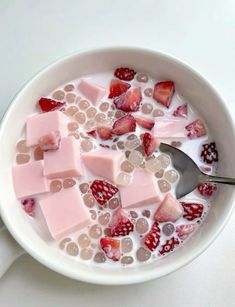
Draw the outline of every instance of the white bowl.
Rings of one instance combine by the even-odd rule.
[[[213,241],[224,227],[233,209],[234,189],[228,186],[221,186],[218,195],[214,201],[205,223],[195,235],[182,247],[168,256],[155,262],[143,264],[138,267],[115,268],[109,269],[101,265],[97,266],[79,262],[63,254],[56,249],[49,246],[38,234],[26,220],[16,199],[12,184],[11,171],[15,150],[15,145],[24,127],[27,115],[31,114],[36,102],[41,96],[45,96],[55,88],[73,79],[78,78],[84,75],[113,69],[119,66],[128,66],[133,67],[138,71],[145,71],[159,79],[169,79],[174,80],[178,91],[198,110],[205,120],[217,143],[220,156],[218,173],[225,176],[231,176],[235,174],[234,154],[235,150],[235,136],[233,122],[220,96],[207,81],[191,68],[180,61],[159,52],[136,48],[106,48],[75,54],[62,59],[47,67],[33,78],[20,92],[13,101],[2,122],[0,133],[0,150],[1,154],[0,165],[0,203],[1,215],[5,224],[12,235],[21,246],[37,260],[46,266],[68,277],[92,283],[113,285],[137,283],[161,277],[174,271],[191,261],[205,250]]]

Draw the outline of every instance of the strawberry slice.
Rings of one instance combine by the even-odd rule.
[[[120,209],[118,211],[113,214],[112,219],[110,225],[111,231],[111,235],[112,237],[117,236],[125,236],[129,234],[129,233],[133,231],[134,227],[133,223],[129,220],[124,210]]]
[[[119,191],[118,188],[111,184],[105,181],[101,180],[94,180],[90,187],[91,190],[93,195],[99,204],[102,206],[110,199]]]
[[[39,138],[38,144],[42,151],[56,150],[59,149],[61,140],[61,136],[59,131],[51,131],[51,132]]]
[[[105,237],[100,239],[100,245],[102,249],[108,258],[114,261],[118,261],[120,258],[121,253],[120,252],[120,240],[114,239],[109,237]]]
[[[188,220],[191,221],[195,220],[196,219],[201,217],[203,212],[204,206],[202,204],[198,203],[191,203],[181,202],[181,204],[184,210],[184,213],[183,217]]]
[[[145,133],[144,133],[142,142],[143,142],[144,151],[146,155],[147,156],[153,155],[152,154],[155,150],[158,145],[157,138],[151,135],[151,134],[147,132]]]
[[[131,86],[130,84],[125,82],[114,79],[112,79],[110,85],[110,92],[108,98],[111,98],[119,96],[127,91]]]
[[[148,232],[144,238],[144,243],[147,248],[151,251],[154,251],[156,249],[160,242],[160,229],[157,222],[154,222],[154,223],[151,228],[149,232]]]
[[[170,81],[165,81],[157,83],[156,83],[154,87],[153,98],[159,103],[163,105],[168,108],[170,106],[175,89],[174,84],[174,82]]]
[[[65,102],[61,102],[53,100],[54,99],[45,98],[41,98],[38,102],[38,104],[42,112],[46,112],[53,111],[60,108],[65,105]]]
[[[195,230],[197,226],[194,224],[182,224],[177,226],[176,227],[176,232],[179,238],[183,240],[185,240],[189,235],[190,234]]]
[[[112,128],[110,128],[106,126],[101,126],[97,127],[97,133],[99,137],[103,140],[108,140],[112,138]]]
[[[205,127],[203,123],[200,119],[198,119],[187,125],[185,128],[188,132],[187,136],[191,139],[200,137],[206,135],[206,131]]]
[[[33,217],[35,214],[35,199],[31,198],[27,198],[29,199],[25,199],[21,200],[21,203],[24,210],[27,214]]]
[[[213,192],[217,190],[217,186],[216,184],[208,183],[202,183],[204,184],[199,184],[197,188],[198,188],[199,193],[203,196],[208,197],[212,196]]]
[[[142,99],[141,90],[141,88],[140,87],[136,87],[131,89],[119,96],[115,98],[114,98],[113,102],[117,109],[121,110],[125,112],[135,112],[139,110],[140,103]]]
[[[97,138],[96,130],[92,130],[86,133],[88,134],[88,135],[95,139]]]
[[[114,73],[114,74],[118,79],[126,81],[131,81],[134,77],[136,73],[134,70],[126,67],[120,67],[122,68],[117,68]]]
[[[134,117],[132,115],[128,114],[116,120],[113,125],[112,129],[112,133],[116,135],[122,135],[130,132],[134,132],[136,129],[136,121]]]
[[[188,112],[188,108],[187,104],[183,104],[185,105],[182,105],[176,108],[173,113],[173,116],[178,117],[187,117]]]
[[[208,164],[212,164],[214,162],[218,162],[218,151],[217,151],[215,142],[210,142],[212,143],[204,144],[202,146],[203,148],[201,152],[201,156],[204,162]]]
[[[172,238],[166,241],[165,242],[161,247],[159,251],[160,254],[162,255],[166,253],[168,253],[174,250],[176,246],[180,244],[179,240],[177,239],[179,238],[172,237]]]
[[[154,127],[155,123],[152,119],[142,116],[135,116],[136,121],[138,125],[145,129],[150,130]]]

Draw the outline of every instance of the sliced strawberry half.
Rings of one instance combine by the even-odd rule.
[[[201,156],[204,162],[208,164],[212,164],[214,162],[218,162],[218,151],[217,151],[215,142],[210,142],[212,143],[204,144],[202,146]]]
[[[97,133],[99,137],[103,140],[108,140],[112,138],[112,128],[105,126],[100,126],[98,127],[97,128]]]
[[[196,219],[201,217],[203,212],[204,208],[203,204],[199,203],[191,203],[181,202],[181,204],[183,208],[184,212],[183,217],[188,220],[191,221],[195,220]]]
[[[113,98],[119,96],[127,91],[131,86],[130,84],[119,80],[113,79],[110,84],[110,90],[108,98]]]
[[[121,209],[120,209],[114,213],[110,224],[111,231],[111,235],[112,237],[117,236],[125,236],[129,234],[129,233],[133,231],[134,227],[133,223],[129,220],[126,213]]]
[[[148,232],[144,238],[144,243],[147,248],[151,251],[154,251],[156,249],[160,242],[160,229],[157,222],[154,222],[154,223],[151,228],[149,232]]]
[[[198,188],[199,193],[203,196],[208,197],[212,196],[212,195],[217,189],[217,185],[212,183],[202,183],[204,184],[199,184],[197,188]]]
[[[153,120],[147,117],[142,116],[138,116],[136,115],[135,117],[137,124],[143,128],[148,130],[152,130],[153,126],[154,128],[155,122]]]
[[[206,131],[205,127],[203,123],[200,119],[198,119],[187,125],[185,128],[188,132],[187,136],[191,139],[200,137],[206,135]]]
[[[134,70],[126,67],[120,67],[115,70],[114,74],[118,79],[126,81],[131,81],[134,77],[136,73]]]
[[[178,238],[172,237],[172,238],[166,241],[165,242],[161,247],[159,251],[160,254],[162,255],[166,253],[168,253],[174,250],[176,246],[180,244],[180,240],[179,242]]]
[[[24,210],[27,214],[33,217],[35,213],[35,199],[31,198],[29,198],[21,200],[21,203]]]
[[[97,138],[97,135],[96,130],[92,130],[86,133],[88,134],[88,135],[95,139]]]
[[[111,184],[105,181],[101,180],[94,180],[91,185],[90,188],[92,192],[93,195],[99,204],[102,206],[110,199],[119,191],[118,188]]]
[[[118,261],[120,258],[120,242],[119,240],[108,237],[105,237],[100,239],[100,245],[102,249],[108,258],[114,261]]]
[[[158,145],[157,138],[150,134],[151,133],[145,132],[147,133],[144,133],[142,142],[143,142],[144,151],[146,155],[147,156],[153,155],[152,154],[155,150]]]
[[[176,108],[173,113],[173,116],[178,117],[187,117],[188,112],[188,108],[187,104],[183,104],[185,105],[182,105]]]
[[[175,89],[174,82],[170,81],[164,81],[162,82],[156,83],[154,87],[153,98],[159,103],[163,105],[168,108],[170,106]]]
[[[42,112],[46,112],[53,111],[60,108],[65,105],[65,102],[61,102],[53,100],[54,99],[45,98],[41,98],[38,102],[39,107]]]
[[[113,102],[117,109],[121,110],[125,112],[135,112],[139,110],[140,103],[142,99],[141,90],[141,88],[140,87],[136,87],[131,89],[119,96],[115,98],[114,98]]]
[[[130,132],[134,132],[136,129],[136,121],[134,117],[132,115],[128,114],[116,120],[113,125],[112,129],[112,133],[116,135],[122,135]]]
[[[197,226],[194,224],[182,224],[177,226],[176,227],[176,232],[179,238],[183,240],[185,240],[189,235],[190,234],[195,230]]]

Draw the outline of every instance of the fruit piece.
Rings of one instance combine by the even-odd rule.
[[[197,188],[198,188],[199,193],[203,196],[208,197],[212,196],[212,195],[217,189],[217,188],[216,184],[208,183],[202,183],[204,184],[199,184]]]
[[[118,135],[122,135],[130,132],[134,132],[136,128],[136,122],[135,118],[131,115],[128,114],[116,120],[113,125],[112,130],[113,134]]]
[[[132,232],[134,228],[134,226],[130,220],[128,218],[124,210],[120,209],[118,211],[114,213],[112,219],[110,223],[111,233],[111,235],[112,237],[117,236],[125,236]]]
[[[164,199],[160,206],[157,210],[154,216],[155,221],[160,222],[176,222],[183,214],[183,210],[182,205],[170,194],[172,193],[168,193]]]
[[[187,238],[189,235],[190,234],[196,229],[196,225],[194,224],[181,224],[176,227],[176,233],[177,233],[179,238],[183,240]]]
[[[87,133],[87,134],[95,139],[97,138],[96,130],[92,130],[88,132]]]
[[[105,254],[106,254],[107,258],[111,259],[114,261],[118,261],[120,258],[120,242],[119,240],[107,237],[105,237],[100,239],[100,245]]]
[[[59,131],[51,131],[51,132],[41,137],[38,142],[39,146],[40,147],[42,151],[55,150],[59,149],[60,144],[61,140],[61,136]]]
[[[110,199],[119,191],[115,186],[105,181],[101,180],[94,180],[90,187],[91,190],[93,195],[99,204],[102,206]]]
[[[188,109],[187,104],[183,104],[185,105],[182,105],[176,108],[173,113],[173,116],[178,117],[187,117],[188,111]]]
[[[114,73],[114,74],[118,79],[126,81],[131,81],[134,77],[136,73],[134,70],[126,67],[120,67],[122,68],[117,68]]]
[[[179,240],[177,238],[173,237],[172,238],[166,241],[165,242],[161,247],[159,251],[159,252],[161,255],[167,253],[168,253],[174,250],[175,247],[180,244]]]
[[[119,96],[127,91],[131,86],[129,83],[124,82],[114,79],[112,79],[110,85],[110,92],[108,98],[111,98]]]
[[[151,251],[154,251],[156,249],[160,242],[160,229],[157,222],[156,223],[155,221],[150,230],[147,234],[144,239],[144,243],[147,248]]]
[[[151,130],[153,127],[155,123],[154,121],[149,118],[142,116],[135,116],[136,121],[138,125],[139,125],[143,128],[148,129],[146,130]]]
[[[206,135],[206,131],[205,127],[203,123],[200,119],[198,119],[187,125],[185,128],[188,132],[187,136],[191,139],[200,137]]]
[[[61,102],[53,100],[54,99],[45,98],[41,98],[38,102],[40,108],[42,112],[46,112],[53,111],[65,105],[65,102]]]
[[[24,210],[28,215],[33,216],[34,216],[35,204],[35,199],[31,198],[27,198],[29,199],[25,199],[21,200],[21,203]]]
[[[131,89],[119,96],[115,98],[114,98],[113,102],[117,109],[121,110],[125,112],[135,112],[139,110],[140,103],[142,99],[141,90],[141,88],[140,87],[136,87]]]
[[[194,221],[193,220],[201,217],[204,209],[203,205],[199,203],[191,203],[181,202],[181,204],[183,208],[184,212],[183,217],[188,220],[190,221]]]
[[[145,154],[148,156],[152,155],[152,154],[155,150],[158,145],[157,138],[151,135],[150,133],[146,132],[145,134],[144,132],[143,139],[143,145]]]
[[[112,138],[112,129],[108,127],[104,126],[101,126],[97,127],[97,133],[99,137],[103,140],[107,140]]]
[[[218,162],[218,151],[217,151],[215,142],[210,142],[212,143],[204,144],[202,146],[203,148],[201,152],[201,156],[204,162],[208,164],[212,164],[214,162]]]
[[[170,81],[165,81],[157,83],[156,83],[154,87],[153,98],[159,103],[163,105],[168,108],[170,106],[175,89],[174,86],[174,82]]]

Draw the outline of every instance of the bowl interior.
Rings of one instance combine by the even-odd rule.
[[[77,54],[61,60],[49,66],[32,79],[15,98],[2,123],[0,134],[0,150],[1,154],[0,165],[0,206],[3,219],[11,233],[22,246],[34,257],[45,265],[56,271],[73,278],[85,281],[103,284],[123,284],[139,282],[162,276],[175,270],[190,261],[204,250],[214,239],[225,224],[232,210],[234,191],[230,186],[221,186],[218,194],[208,215],[207,220],[197,233],[181,248],[172,254],[162,259],[152,263],[124,269],[120,268],[106,269],[105,267],[92,265],[75,261],[72,257],[69,257],[50,247],[25,220],[17,203],[13,189],[11,175],[11,169],[14,157],[16,143],[25,125],[25,118],[34,111],[35,102],[42,96],[46,95],[58,86],[71,80],[88,74],[111,70],[121,65],[134,67],[138,71],[145,71],[154,77],[160,79],[171,79],[175,81],[177,90],[186,98],[203,117],[216,141],[220,155],[218,174],[231,177],[235,172],[235,165],[232,161],[235,150],[235,137],[233,123],[219,96],[210,85],[195,72],[185,65],[174,59],[159,53],[135,48],[110,48]]]

